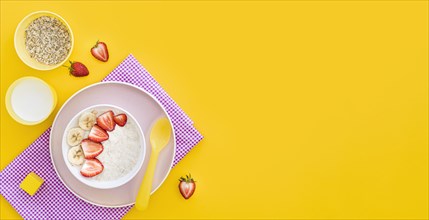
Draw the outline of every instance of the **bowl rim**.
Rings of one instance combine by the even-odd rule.
[[[63,17],[56,13],[50,11],[44,10],[39,10],[41,11],[36,11],[31,13],[27,15],[20,21],[16,27],[14,35],[14,44],[15,50],[18,56],[21,60],[24,63],[28,66],[34,69],[42,71],[47,71],[55,69],[63,65],[70,57],[74,48],[74,35],[70,25],[68,23]],[[60,19],[65,26],[66,26],[70,33],[71,41],[70,40],[71,46],[69,52],[66,58],[61,62],[55,65],[50,65],[42,64],[49,68],[39,68],[32,65],[26,61],[23,57],[22,53],[18,51],[17,47],[18,29],[22,26],[24,22],[32,16],[38,14],[50,14]],[[24,53],[27,52],[26,50]]]
[[[76,175],[71,169],[71,165],[70,165],[66,155],[64,153],[64,145],[61,146],[63,150],[63,158],[65,161],[67,167],[74,177],[79,181],[87,186],[99,189],[110,189],[122,186],[128,182],[136,176],[145,162],[146,150],[146,139],[143,131],[140,125],[133,115],[121,107],[111,104],[98,104],[92,105],[87,107],[80,111],[75,115],[74,115],[65,128],[62,139],[63,143],[67,134],[67,130],[71,125],[71,123],[79,117],[82,113],[91,109],[100,107],[107,108],[111,107],[121,111],[131,118],[137,126],[141,141],[140,145],[142,150],[140,157],[141,158],[132,169],[129,173],[119,179],[123,178],[125,179],[117,184],[107,186],[97,186],[97,184],[90,184],[89,181],[82,181],[83,177]],[[104,182],[109,182],[107,181],[101,181]],[[117,181],[117,179],[112,181]]]
[[[57,104],[57,98],[58,100],[57,94],[54,88],[46,82],[43,80],[37,77],[31,76],[26,76],[18,79],[13,82],[8,88],[5,97],[5,103],[6,109],[10,116],[16,121],[24,125],[36,125],[41,123],[44,121],[51,115],[55,108]],[[33,79],[40,82],[44,85],[49,88],[52,95],[53,103],[49,112],[45,117],[38,121],[27,121],[23,119],[14,112],[11,102],[12,91],[16,88],[17,85],[23,81],[27,80],[29,79]]]

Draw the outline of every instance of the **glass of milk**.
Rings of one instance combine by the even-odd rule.
[[[57,96],[55,90],[48,84],[44,81],[36,77],[23,77],[12,83],[7,92],[5,100],[6,102],[6,109],[13,119],[22,124],[27,125],[35,125],[40,123],[47,119],[54,109],[57,102]]]

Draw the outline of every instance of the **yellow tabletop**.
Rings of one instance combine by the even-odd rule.
[[[52,124],[55,115],[66,99],[79,89],[102,79],[131,52],[191,117],[205,138],[187,157],[174,168],[164,184],[153,196],[149,208],[143,214],[133,209],[124,217],[128,219],[299,218],[312,219],[317,218],[428,219],[428,1],[364,1],[334,2],[256,1],[153,2],[51,1],[43,2],[1,1],[1,170]],[[44,72],[30,69],[18,58],[13,46],[13,37],[16,26],[25,15],[38,10],[49,10],[59,14],[69,22],[75,35],[75,48],[70,59],[86,63],[91,75],[83,78],[70,77],[65,68]],[[44,123],[34,126],[25,126],[17,123],[5,112],[4,97],[8,86],[15,80],[24,76],[34,76],[42,78],[57,90],[58,104],[52,115]],[[178,178],[190,171],[197,182],[197,190],[192,198],[184,201],[178,190]],[[106,64],[93,59],[89,51],[97,40],[105,41],[109,46],[110,59]],[[1,197],[1,219],[20,217],[2,196]]]

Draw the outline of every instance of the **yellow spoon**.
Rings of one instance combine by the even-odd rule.
[[[155,124],[152,128],[150,136],[150,141],[152,148],[151,154],[146,172],[144,178],[137,196],[135,205],[138,210],[145,210],[148,206],[151,191],[152,187],[153,178],[159,154],[164,147],[166,146],[170,139],[171,133],[171,128],[169,120],[166,118],[160,118]]]

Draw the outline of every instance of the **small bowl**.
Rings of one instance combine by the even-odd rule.
[[[36,11],[24,17],[18,25],[15,32],[14,39],[14,43],[15,49],[19,57],[25,64],[34,69],[39,70],[51,70],[63,65],[69,59],[73,49],[74,43],[74,38],[72,30],[67,22],[59,15],[52,12],[46,11]],[[44,64],[39,62],[35,59],[30,57],[30,55],[26,48],[25,43],[25,31],[31,22],[42,16],[48,16],[56,18],[62,22],[66,26],[70,33],[71,43],[70,51],[65,59],[61,62],[57,64],[53,65]]]
[[[5,100],[6,108],[11,117],[18,122],[25,125],[36,125],[46,120],[55,108],[57,101],[57,96],[55,90],[48,84],[44,81],[36,77],[28,76],[30,77],[23,77],[17,80],[10,85],[6,93]]]
[[[130,113],[123,109],[117,106],[105,104],[91,106],[81,111],[73,117],[67,126],[64,132],[62,140],[62,148],[63,158],[69,170],[73,175],[76,178],[81,182],[91,187],[102,189],[108,189],[118,187],[128,182],[135,177],[138,172],[141,168],[143,164],[145,156],[146,148],[146,144],[143,132],[140,126],[137,121]],[[130,123],[134,124],[136,126],[138,135],[140,136],[140,154],[138,159],[136,163],[132,169],[125,175],[115,180],[103,181],[95,180],[96,176],[88,178],[81,175],[80,172],[82,165],[78,166],[74,166],[68,161],[67,156],[68,152],[71,147],[67,143],[67,139],[66,139],[68,131],[72,128],[79,127],[78,123],[79,117],[85,112],[92,111],[94,110],[98,112],[97,117],[104,112],[111,110],[116,114],[125,113],[127,116],[127,124]],[[85,137],[87,137],[89,131],[85,131]],[[118,129],[118,125],[116,125],[115,130]],[[101,154],[105,153],[104,150]],[[107,172],[104,169],[103,172]]]

